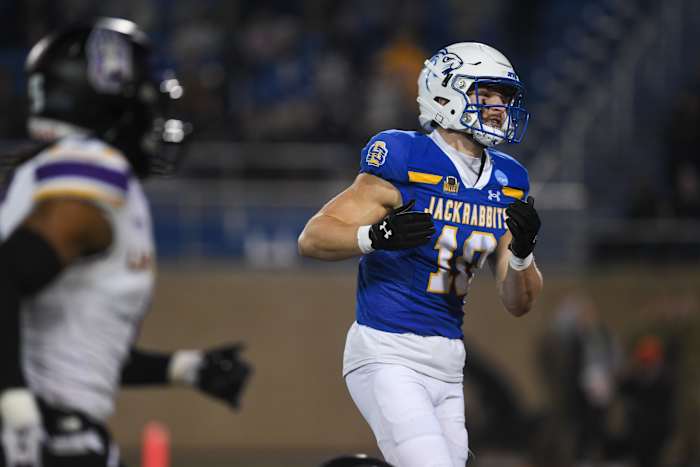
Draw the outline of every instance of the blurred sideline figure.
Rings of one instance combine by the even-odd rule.
[[[104,426],[114,407],[114,396],[120,384],[188,383],[235,406],[249,369],[238,357],[239,347],[224,347],[207,352],[181,351],[171,354],[151,353],[132,348],[140,324],[150,302],[154,279],[154,251],[150,213],[139,179],[168,168],[166,145],[171,148],[183,140],[186,129],[180,120],[165,120],[164,108],[178,82],[163,86],[154,80],[149,69],[150,50],[146,35],[127,20],[104,18],[89,24],[76,26],[41,40],[31,51],[27,61],[30,114],[28,125],[31,137],[42,144],[24,156],[5,181],[3,202],[0,208],[0,288],[3,306],[0,316],[0,417],[2,421],[1,466],[40,466],[100,467],[121,465],[118,452]]]
[[[646,317],[631,337],[630,359],[621,379],[620,390],[625,409],[625,425],[618,442],[623,454],[632,459],[641,467],[660,465],[699,466],[700,435],[699,422],[698,346],[700,333],[699,306],[695,292],[673,292],[650,299],[639,315]]]
[[[622,451],[634,460],[637,467],[656,467],[664,464],[660,462],[663,449],[673,430],[673,414],[677,393],[674,362],[671,362],[663,341],[657,335],[650,334],[637,337],[633,345],[630,362],[620,383],[620,391],[625,410],[625,429],[621,438]]]
[[[361,152],[360,173],[352,185],[326,204],[307,224],[298,241],[301,255],[331,261],[360,256],[357,295],[357,319],[348,332],[342,371],[353,400],[372,429],[385,460],[400,467],[465,466],[469,453],[464,411],[463,376],[465,349],[462,340],[463,304],[472,278],[488,259],[504,307],[516,317],[528,313],[542,286],[542,277],[534,261],[533,250],[541,223],[530,196],[528,173],[515,159],[493,148],[496,144],[521,142],[529,116],[522,106],[523,88],[508,59],[495,49],[480,43],[457,43],[442,49],[425,62],[418,79],[419,120],[425,132],[388,130],[375,135]]]
[[[576,460],[599,461],[607,456],[607,446],[610,435],[611,416],[615,398],[617,382],[622,364],[622,351],[616,336],[602,319],[599,311],[591,296],[583,291],[575,291],[566,295],[557,307],[551,327],[542,338],[537,358],[552,405],[553,411],[540,440],[542,444],[540,456],[547,465],[562,465],[573,464]]]

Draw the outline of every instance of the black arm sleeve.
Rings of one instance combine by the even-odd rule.
[[[7,388],[26,386],[20,361],[21,351],[20,308],[22,299],[38,292],[52,281],[64,268],[56,251],[41,235],[20,225],[0,247],[0,298],[2,305],[0,309],[0,377],[0,391]]]
[[[172,354],[148,351],[146,351],[136,348],[132,348],[129,357],[122,370],[121,379],[121,385],[126,386],[161,385],[169,384],[168,370]]]

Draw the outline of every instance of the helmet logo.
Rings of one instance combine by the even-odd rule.
[[[42,74],[36,73],[31,75],[28,81],[28,93],[30,104],[30,109],[31,113],[36,114],[43,112],[45,106],[44,77]]]
[[[429,60],[440,72],[444,76],[459,68],[463,65],[463,61],[457,54],[447,51],[447,49],[441,49]]]
[[[366,162],[370,165],[377,167],[379,167],[385,163],[386,158],[388,154],[388,150],[384,141],[378,140],[369,148],[366,158]]]
[[[117,94],[121,92],[124,85],[133,78],[133,60],[130,46],[120,33],[114,31],[102,29],[96,29],[91,32],[86,45],[86,54],[88,66],[88,78],[90,82],[99,93]]]

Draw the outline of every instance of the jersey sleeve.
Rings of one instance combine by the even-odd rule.
[[[124,158],[113,152],[101,151],[83,152],[66,149],[50,154],[39,162],[34,170],[35,186],[33,197],[35,201],[51,198],[79,198],[91,201],[101,206],[117,208],[125,203],[131,177],[130,167]]]
[[[408,183],[408,159],[411,141],[400,132],[396,131],[385,131],[378,134],[371,138],[361,152],[360,169],[360,173],[368,173],[395,183]]]
[[[525,201],[529,195],[530,187],[529,177],[527,169],[520,164],[515,171],[513,178],[513,179],[509,186],[503,188],[507,195],[508,191],[512,192],[511,197],[513,197]]]

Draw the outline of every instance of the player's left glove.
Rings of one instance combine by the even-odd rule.
[[[512,235],[512,239],[509,248],[516,257],[523,259],[527,257],[533,252],[537,239],[537,235],[541,226],[541,222],[534,206],[534,198],[528,195],[527,202],[517,200],[509,205],[506,211],[507,218],[506,222]]]
[[[2,422],[1,442],[5,460],[6,467],[37,467],[41,466],[44,431],[42,425],[42,421],[38,405],[32,393],[27,388],[11,388],[0,393],[0,418]]]
[[[240,398],[245,385],[252,372],[251,366],[240,358],[240,353],[243,349],[242,344],[234,344],[205,351],[196,378],[196,386],[202,391],[225,402],[232,407],[237,409],[240,405]]]

